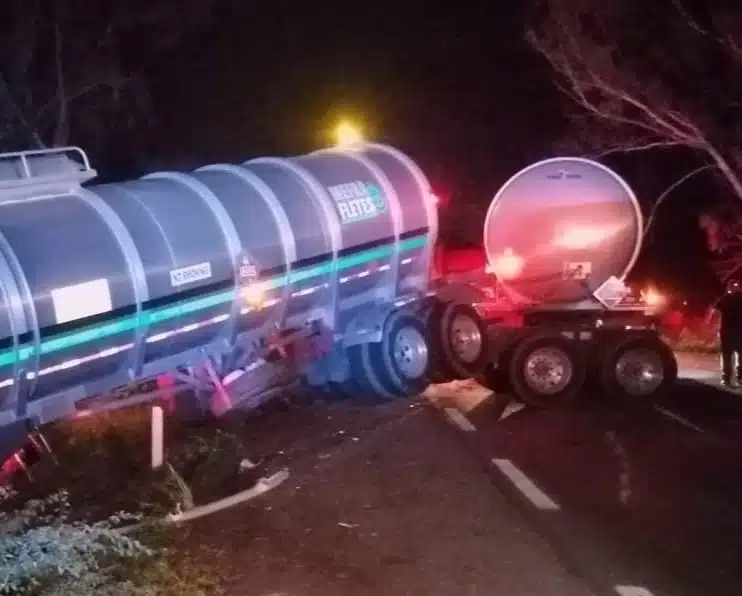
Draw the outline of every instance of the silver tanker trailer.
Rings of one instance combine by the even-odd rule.
[[[561,407],[597,392],[617,399],[650,403],[674,384],[678,372],[674,355],[655,330],[656,309],[631,292],[624,282],[640,254],[644,226],[640,206],[630,187],[615,172],[591,160],[567,157],[550,159],[530,165],[507,181],[494,197],[485,218],[483,236],[489,274],[459,280],[457,293],[475,306],[488,325],[489,360],[480,381],[496,391],[505,391],[529,404],[542,407]],[[438,295],[451,294],[453,290],[450,277]]]
[[[370,144],[347,149],[329,149],[294,158],[259,158],[237,165],[217,163],[191,172],[161,172],[117,184],[90,184],[96,173],[79,147],[0,155],[0,435],[8,443],[38,424],[158,398],[157,391],[122,398],[120,388],[169,375],[176,380],[175,392],[187,386],[200,405],[218,413],[236,407],[252,408],[296,382],[318,390],[384,399],[412,396],[426,389],[432,358],[442,339],[429,337],[434,298],[428,288],[431,253],[437,234],[437,212],[426,177],[409,158],[389,146]]]

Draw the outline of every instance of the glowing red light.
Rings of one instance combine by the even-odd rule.
[[[445,208],[450,204],[451,200],[451,192],[445,188],[437,188],[434,190],[429,190],[429,201],[433,204],[438,208]]]
[[[656,307],[664,305],[666,301],[665,296],[652,287],[649,287],[641,293],[642,297],[647,304],[647,305]]]
[[[487,268],[489,272],[493,273],[502,280],[513,279],[517,277],[521,274],[524,264],[522,257],[518,256],[511,248],[507,248],[503,253],[493,260],[491,264]]]

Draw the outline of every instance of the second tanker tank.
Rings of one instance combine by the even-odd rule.
[[[508,180],[494,197],[486,216],[484,227],[484,244],[491,269],[518,300],[527,303],[575,303],[589,299],[604,282],[614,276],[622,280],[632,268],[640,252],[643,227],[641,212],[636,197],[626,182],[610,169],[596,162],[579,158],[555,158],[539,162],[524,169]]]

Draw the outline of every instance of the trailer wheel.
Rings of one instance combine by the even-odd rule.
[[[471,305],[458,302],[448,302],[436,301],[428,315],[427,322],[430,333],[432,354],[430,378],[432,382],[441,383],[457,379],[473,378],[483,373],[489,359],[489,349],[486,326],[477,312]]]
[[[514,346],[509,367],[509,380],[515,397],[532,406],[545,409],[556,409],[571,405],[578,401],[584,388],[587,375],[587,368],[585,355],[580,345],[559,335],[539,335],[523,339]]]
[[[448,304],[439,300],[434,300],[432,305],[425,314],[425,318],[431,343],[429,379],[431,383],[447,383],[457,378],[455,371],[447,364],[445,355],[442,346],[441,333],[443,321],[443,316]]]
[[[452,302],[447,305],[442,315],[439,339],[446,364],[452,371],[456,377],[462,379],[475,377],[483,372],[489,360],[489,347],[487,337],[487,329],[479,314],[474,307],[468,304]]]
[[[384,331],[380,342],[363,344],[351,347],[348,352],[354,381],[361,386],[363,393],[369,392],[381,399],[391,399],[414,396],[424,391],[428,387],[431,361],[430,341],[426,326],[421,319],[407,312],[395,311],[389,315],[384,324]]]
[[[599,381],[602,392],[609,398],[623,400],[638,400],[650,403],[673,386],[677,378],[678,368],[675,356],[671,349],[656,336],[648,336],[625,338],[604,346],[599,365]]]

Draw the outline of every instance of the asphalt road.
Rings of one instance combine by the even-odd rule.
[[[742,397],[696,381],[685,381],[657,407],[622,409],[596,402],[579,412],[546,412],[510,406],[502,416],[499,402],[470,400],[475,407],[458,400],[467,417],[448,409],[451,422],[469,439],[473,452],[487,465],[495,485],[524,511],[530,522],[567,564],[597,591],[609,589],[626,596],[740,596],[742,588]],[[682,356],[680,360],[683,376],[708,380],[717,375],[715,358]]]
[[[529,514],[499,490],[458,429],[445,423],[439,412],[429,406],[400,403],[382,407],[322,406],[285,413],[252,426],[258,448],[266,455],[272,452],[271,467],[286,467],[292,475],[284,484],[257,500],[192,523],[188,540],[221,552],[214,561],[226,577],[228,594],[235,596],[474,596],[589,596],[596,594],[585,579],[529,518]]]
[[[264,460],[268,468],[286,467],[292,475],[286,483],[258,500],[193,523],[189,538],[210,549],[219,549],[218,566],[227,579],[228,594],[236,596],[408,596],[492,595],[525,596],[740,596],[742,588],[742,397],[707,384],[716,374],[716,359],[687,355],[680,358],[683,375],[707,382],[685,381],[657,407],[621,409],[594,401],[579,412],[540,412],[487,397],[487,391],[469,382],[434,387],[422,404],[397,403],[375,408],[346,404],[308,406],[270,415],[249,426],[256,445],[255,460]]]

